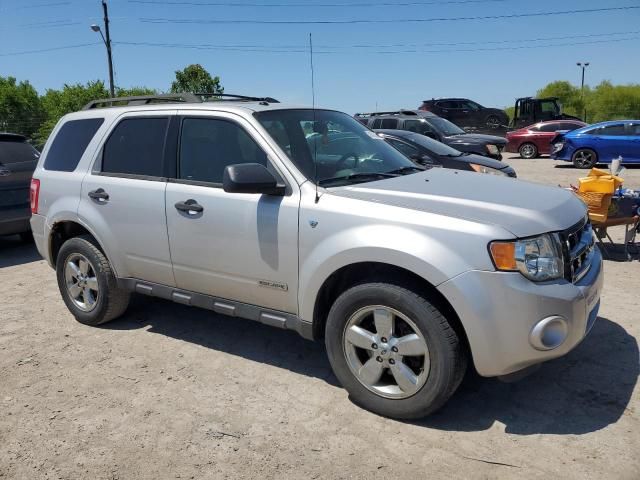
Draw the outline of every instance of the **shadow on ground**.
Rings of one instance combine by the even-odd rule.
[[[510,384],[469,374],[459,390],[444,408],[434,415],[424,420],[412,423],[419,426],[451,431],[477,431],[489,429],[497,420],[505,425],[508,433],[525,435],[536,434],[583,434],[601,429],[615,422],[623,415],[631,397],[639,372],[638,343],[621,326],[604,318],[599,318],[589,336],[569,355],[545,364],[534,374],[517,383]],[[338,385],[331,371],[322,343],[304,340],[295,333],[264,326],[251,321],[229,317],[156,299],[136,296],[129,311],[121,320],[107,324],[104,328],[120,330],[147,328],[149,332],[167,336],[292,371],[299,374],[322,379],[334,386]]]
[[[524,435],[537,434],[584,434],[598,430],[614,423],[625,413],[639,374],[638,342],[619,325],[604,318],[599,317],[590,334],[578,347],[566,356],[544,364],[537,372],[517,383],[507,384],[495,379],[486,379],[472,375],[468,375],[460,390],[442,410],[417,424],[433,428],[455,431],[475,431],[488,429],[496,420],[503,423],[507,433]]]
[[[21,240],[19,236],[0,236],[0,268],[15,266],[42,260],[36,249],[35,244],[31,241],[26,242]]]

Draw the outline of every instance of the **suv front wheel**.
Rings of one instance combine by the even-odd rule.
[[[123,314],[129,303],[130,295],[128,291],[118,288],[116,279],[108,261],[91,236],[81,236],[67,240],[62,246],[59,252],[56,263],[56,269],[58,285],[63,299],[68,308],[79,322],[87,325],[96,326],[114,319]]]
[[[371,411],[389,417],[401,419],[421,418],[435,411],[446,402],[458,387],[466,371],[467,361],[466,351],[460,339],[445,317],[422,295],[399,285],[384,283],[369,283],[356,286],[346,291],[335,301],[328,315],[325,336],[326,347],[333,371],[354,402]]]

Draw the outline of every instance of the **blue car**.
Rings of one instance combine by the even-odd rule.
[[[591,168],[598,163],[610,163],[614,159],[621,157],[623,163],[640,163],[640,120],[617,120],[594,124],[566,133],[558,134],[551,142],[552,146],[551,159],[570,161],[578,168]]]

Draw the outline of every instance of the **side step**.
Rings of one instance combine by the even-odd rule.
[[[296,331],[304,338],[313,340],[312,324],[301,319],[296,315],[253,305],[215,297],[199,293],[182,290],[171,287],[130,278],[118,279],[119,287],[136,293],[165,299],[185,305],[207,309],[226,316],[243,318],[256,321],[269,326]]]

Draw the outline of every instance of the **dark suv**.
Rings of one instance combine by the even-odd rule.
[[[463,128],[468,128],[498,130],[507,126],[509,122],[509,118],[503,110],[495,108],[488,108],[468,99],[460,98],[443,98],[439,99],[425,100],[419,108],[421,110],[428,111],[448,120]]]
[[[0,235],[20,234],[25,239],[30,237],[30,228],[29,221],[31,213],[29,202],[30,181],[39,157],[39,152],[27,142],[25,137],[15,134],[0,132]]]
[[[357,113],[354,117],[365,125],[372,129],[393,129],[406,130],[422,134],[448,145],[459,151],[490,157],[498,160],[502,159],[501,153],[507,143],[505,138],[496,136],[472,133],[468,133],[449,121],[429,112],[418,110],[402,110],[393,112]]]

